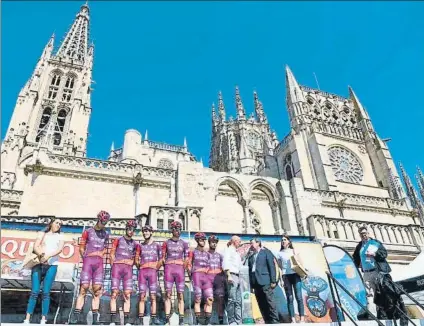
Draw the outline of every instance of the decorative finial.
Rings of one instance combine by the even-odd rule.
[[[239,120],[244,120],[245,118],[245,111],[242,102],[238,86],[236,86],[235,89],[235,98],[236,102],[237,118]]]
[[[219,91],[218,96],[218,108],[219,116],[222,121],[225,121],[226,117],[225,108],[222,93],[223,92]]]

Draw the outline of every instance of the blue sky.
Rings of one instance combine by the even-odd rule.
[[[107,2],[89,2],[91,12],[91,37],[95,44],[93,111],[90,123],[88,153],[89,157],[106,158],[113,140],[118,148],[122,143],[125,129],[135,128],[143,134],[148,128],[149,139],[182,145],[186,135],[190,151],[198,158],[208,163],[211,124],[210,109],[217,96],[218,90],[222,90],[228,115],[235,115],[234,88],[238,84],[247,112],[253,111],[253,89],[257,91],[273,128],[281,140],[288,132],[289,126],[285,102],[284,65],[289,64],[300,84],[315,87],[314,71],[317,76],[321,89],[344,96],[348,95],[347,86],[351,85],[369,112],[375,127],[382,138],[393,138],[389,145],[395,161],[402,161],[408,172],[414,173],[416,164],[424,168],[423,142],[424,138],[424,106],[420,98],[424,89],[424,45],[422,41],[424,2],[159,2]],[[53,32],[57,34],[56,47],[65,34],[82,3],[76,1],[16,2],[2,2],[2,135],[3,139],[19,91],[29,77],[44,46]]]

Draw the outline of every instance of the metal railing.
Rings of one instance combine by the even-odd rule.
[[[330,284],[331,293],[337,306],[341,309],[356,326],[358,325],[353,319],[351,315],[345,311],[340,302],[337,302],[334,292],[333,285],[335,284],[341,289],[353,300],[360,306],[363,311],[380,326],[384,326],[384,324],[364,305],[341,284],[330,272],[326,272],[328,276],[329,280],[331,280],[333,284]],[[389,280],[395,287],[406,295],[415,303],[422,308],[422,306],[413,298],[396,284],[391,280]],[[398,304],[396,304],[396,309],[406,318],[412,325],[417,326],[409,316],[400,308]],[[341,326],[341,323],[338,312],[337,315],[337,323]],[[395,326],[398,324],[394,318],[394,321]],[[337,287],[335,287],[337,293]],[[400,319],[402,320],[402,316]]]

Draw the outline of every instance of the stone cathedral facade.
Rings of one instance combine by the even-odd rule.
[[[357,227],[368,224],[372,234],[387,245],[392,262],[404,263],[414,258],[424,244],[424,177],[419,169],[417,176],[419,191],[415,189],[402,166],[396,167],[385,140],[379,137],[364,106],[350,87],[348,98],[300,85],[290,69],[286,67],[286,96],[291,129],[281,141],[271,127],[258,94],[253,93],[254,113],[248,115],[237,87],[235,91],[235,119],[229,116],[223,94],[218,94],[218,100],[212,108],[212,133],[209,167],[196,160],[186,144],[174,145],[155,142],[136,130],[126,130],[121,147],[112,146],[107,160],[90,159],[87,153],[87,137],[91,111],[91,93],[94,46],[89,43],[90,9],[83,4],[59,49],[54,51],[55,36],[51,37],[44,49],[31,76],[19,93],[9,127],[1,146],[1,214],[4,221],[38,222],[46,216],[64,217],[67,224],[86,224],[102,209],[110,211],[115,225],[123,225],[125,219],[136,216],[142,223],[149,223],[159,229],[167,229],[170,222],[177,219],[183,222],[185,229],[231,233],[270,234],[314,235],[326,242],[338,244],[351,251],[358,240]],[[404,179],[404,189],[398,170]]]

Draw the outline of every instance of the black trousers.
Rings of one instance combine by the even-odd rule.
[[[277,313],[276,304],[274,298],[274,289],[272,289],[270,285],[261,286],[259,285],[254,285],[254,290],[259,307],[264,320],[266,324],[278,324],[279,322],[278,311]]]

